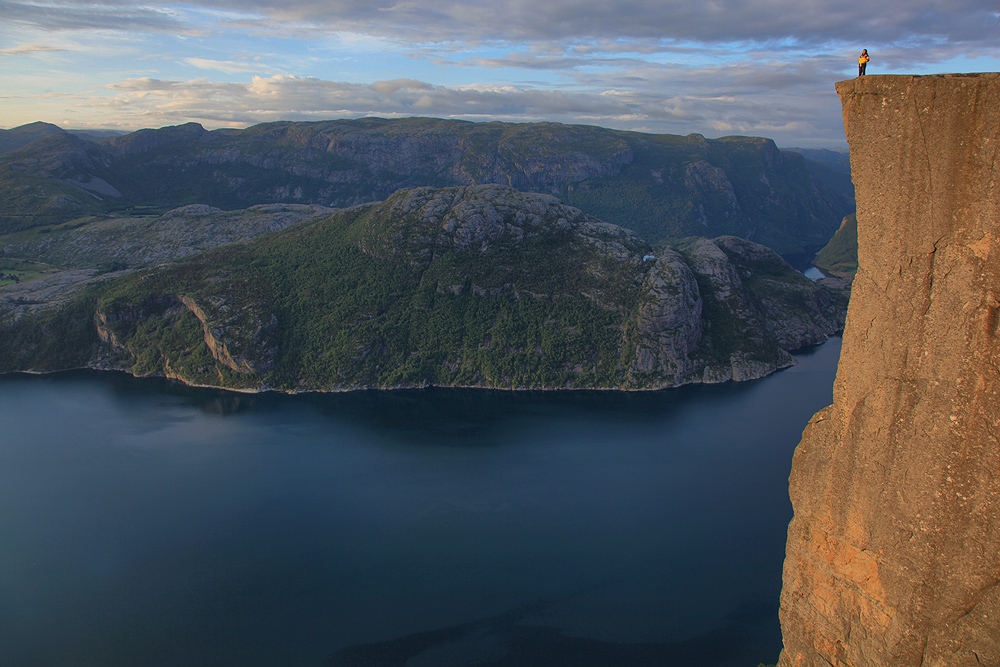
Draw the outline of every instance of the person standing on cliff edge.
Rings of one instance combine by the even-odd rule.
[[[870,59],[868,54],[867,49],[863,49],[863,51],[859,58],[859,72],[858,76],[863,76],[866,72],[866,67],[869,60]]]

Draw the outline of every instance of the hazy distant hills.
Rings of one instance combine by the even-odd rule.
[[[61,134],[65,131],[53,124],[41,122],[35,122],[8,130],[0,130],[0,153],[16,149],[29,144],[38,139],[56,134]]]
[[[843,173],[850,174],[850,157],[847,151],[813,148],[789,147],[784,149],[785,150],[799,153],[811,161],[820,163],[836,171]]]
[[[69,134],[93,141],[98,141],[103,139],[122,135],[127,133],[111,130],[65,130],[54,124],[42,122],[35,122],[7,130],[0,129],[0,153],[23,147],[38,139],[54,135]]]
[[[785,254],[820,248],[834,234],[842,218],[853,210],[853,188],[842,170],[791,151],[780,151],[769,139],[742,137],[707,139],[699,135],[659,135],[547,123],[480,123],[422,118],[369,119],[271,123],[240,130],[207,131],[197,124],[146,130],[99,140],[63,132],[53,125],[38,123],[0,132],[0,234],[63,223],[84,216],[126,211],[160,213],[187,204],[203,204],[229,210],[270,203],[313,204],[336,208],[382,200],[401,188],[498,183],[524,191],[550,193],[600,219],[634,230],[649,243],[692,236],[732,235],[761,242]]]
[[[843,326],[846,299],[803,277],[769,248],[731,236],[697,240],[655,250],[634,232],[598,220],[547,195],[525,194],[504,185],[399,190],[382,203],[361,205],[322,215],[319,210],[297,210],[306,217],[286,228],[113,279],[58,308],[37,311],[0,328],[0,371],[45,370],[84,366],[174,377],[190,383],[243,389],[314,390],[438,386],[521,388],[610,388],[651,389],[689,383],[758,378],[793,362],[788,350],[822,341]],[[218,211],[188,211],[220,225],[228,224]]]

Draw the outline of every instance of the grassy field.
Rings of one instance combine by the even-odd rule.
[[[55,267],[40,263],[16,259],[0,259],[0,287],[12,284],[16,284],[30,281],[51,274],[56,270]]]

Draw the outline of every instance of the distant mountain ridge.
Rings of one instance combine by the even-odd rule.
[[[690,236],[732,235],[755,240],[786,254],[822,247],[853,208],[852,191],[832,169],[793,152],[779,150],[770,139],[750,137],[705,138],[700,135],[657,135],[554,123],[482,123],[424,118],[366,119],[268,123],[241,130],[207,130],[196,124],[150,129],[93,142],[46,126],[34,127],[37,139],[0,153],[0,234],[59,223],[82,216],[146,207],[159,212],[189,204],[205,204],[227,210],[268,203],[291,203],[341,207],[382,200],[401,188],[498,183],[526,191],[550,193],[596,217],[634,230],[650,243]],[[10,141],[10,129],[0,139]]]
[[[817,162],[822,163],[840,172],[850,174],[850,156],[848,150],[838,150],[814,148],[787,147],[782,150],[799,153],[808,159]]]
[[[0,153],[23,147],[41,138],[59,134],[69,134],[92,141],[97,141],[127,133],[111,130],[65,130],[56,125],[40,121],[31,123],[6,130],[0,129]]]
[[[0,153],[2,153],[25,146],[40,138],[63,133],[62,129],[55,125],[39,121],[7,130],[0,129]]]

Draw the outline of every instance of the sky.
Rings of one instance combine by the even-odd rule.
[[[210,129],[281,120],[426,116],[485,121],[576,123],[655,133],[766,136],[783,146],[846,148],[835,81],[857,76],[857,57],[863,47],[872,55],[867,74],[1000,71],[1000,0],[874,0],[864,3],[835,0],[433,0],[198,0],[152,3],[125,0],[0,0],[0,129],[41,120],[69,129],[136,129],[197,122]]]

